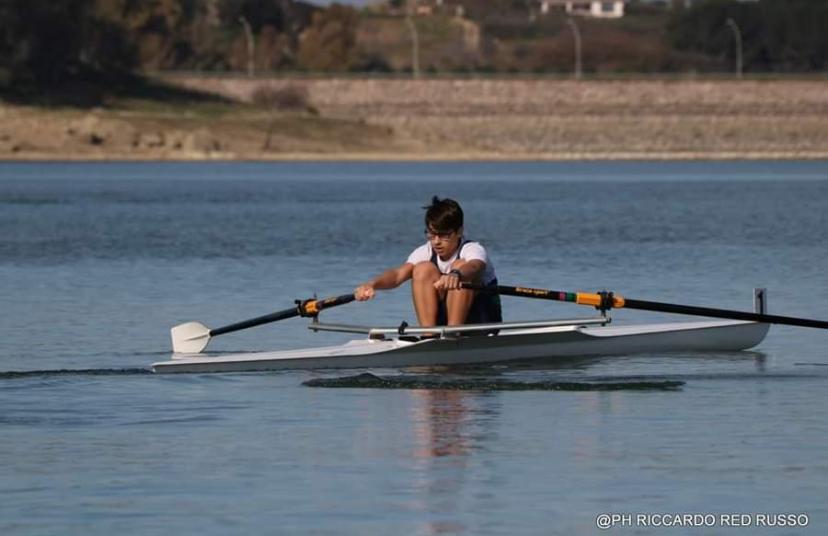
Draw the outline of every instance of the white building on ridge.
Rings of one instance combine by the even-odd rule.
[[[568,14],[601,18],[619,18],[624,16],[624,12],[625,0],[539,0],[540,6],[540,12],[544,14],[555,8],[563,8]]]

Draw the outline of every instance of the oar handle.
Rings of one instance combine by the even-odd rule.
[[[257,326],[298,316],[315,317],[321,310],[349,303],[355,299],[354,294],[347,294],[320,300],[315,299],[297,300],[295,306],[291,308],[221,327],[210,330],[209,334],[211,337],[233,332]]]

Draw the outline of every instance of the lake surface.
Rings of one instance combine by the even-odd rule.
[[[828,319],[828,162],[414,164],[382,163],[0,164],[0,535],[202,534],[595,534],[598,514],[667,514],[806,514],[808,527],[743,528],[744,533],[823,534],[828,526],[828,332],[777,326],[752,352],[663,354],[542,362],[529,367],[496,366],[446,373],[462,378],[493,378],[527,382],[644,379],[684,381],[679,391],[555,392],[335,389],[305,388],[303,381],[366,371],[302,371],[285,373],[153,376],[146,366],[169,356],[169,327],[195,319],[214,327],[289,307],[295,298],[343,294],[388,266],[399,265],[422,240],[422,208],[434,194],[459,199],[465,210],[467,235],[488,246],[501,283],[577,291],[612,290],[632,298],[751,310],[753,287],[767,287],[770,313]],[[218,337],[209,346],[214,351],[284,349],[343,342],[347,335],[310,333],[301,318]],[[407,287],[322,314],[329,321],[391,326],[415,320]],[[586,316],[590,311],[576,305],[503,298],[507,320]],[[679,318],[625,310],[613,312],[616,324]],[[740,528],[671,527],[671,534],[730,533]],[[634,525],[605,531],[645,535],[660,530]],[[417,375],[420,371],[374,370],[376,375]]]

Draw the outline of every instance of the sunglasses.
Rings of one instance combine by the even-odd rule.
[[[456,229],[451,231],[445,232],[435,232],[427,228],[426,228],[424,232],[427,240],[432,241],[436,239],[446,240],[452,237],[457,231]]]

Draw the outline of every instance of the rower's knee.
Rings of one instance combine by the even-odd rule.
[[[438,268],[431,262],[425,261],[415,264],[412,275],[413,280],[418,282],[425,281],[435,281],[440,275]]]

